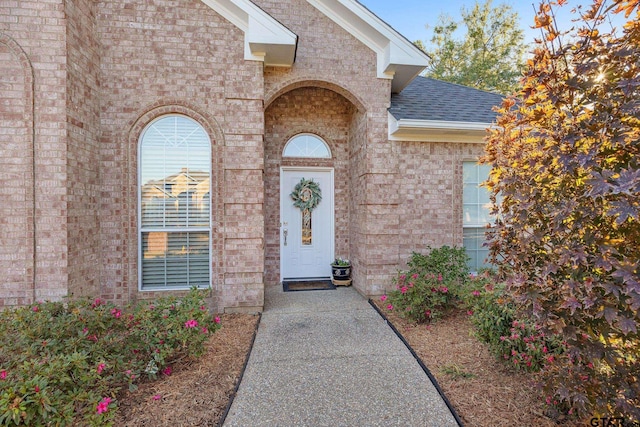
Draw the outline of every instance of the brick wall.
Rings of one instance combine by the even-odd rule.
[[[212,306],[218,309],[231,306],[258,307],[263,306],[263,199],[262,164],[263,106],[262,63],[244,60],[244,33],[198,0],[162,0],[151,2],[118,1],[99,1],[97,15],[99,37],[102,44],[101,67],[101,101],[100,174],[102,187],[100,208],[103,297],[118,301],[155,297],[164,293],[138,292],[137,175],[137,147],[141,132],[151,120],[167,113],[185,114],[199,121],[212,138],[213,187],[211,191],[213,227],[212,232],[213,293]]]
[[[59,299],[69,291],[75,296],[96,294],[119,303],[160,296],[166,293],[138,291],[138,142],[145,125],[165,114],[184,114],[200,122],[212,139],[212,309],[253,310],[264,304],[264,283],[277,283],[279,270],[279,166],[334,166],[336,191],[336,254],[353,260],[355,285],[363,294],[381,294],[412,251],[428,245],[462,244],[462,161],[475,159],[482,152],[482,144],[388,142],[387,115],[391,81],[376,78],[376,54],[303,0],[255,0],[258,5],[299,36],[296,63],[290,68],[263,68],[262,62],[244,61],[244,34],[199,0],[110,1],[10,0],[0,3],[0,81],[2,88],[0,135],[3,145],[0,193],[5,199],[0,216],[0,268],[8,274],[0,289],[0,304],[26,304],[35,299]],[[328,142],[334,155],[332,160],[282,160],[281,152],[288,139],[302,131],[318,134]]]
[[[67,216],[66,126],[65,122],[66,100],[66,25],[63,0],[34,0],[30,1],[5,1],[0,4],[0,51],[7,62],[2,61],[2,79],[9,79],[16,90],[2,91],[3,102],[0,107],[0,116],[11,117],[24,111],[24,119],[10,120],[10,125],[2,124],[2,155],[11,166],[2,180],[1,186],[13,194],[8,207],[11,212],[1,218],[11,229],[9,239],[3,242],[2,253],[12,253],[8,259],[1,260],[3,272],[11,271],[11,280],[3,281],[2,296],[3,304],[11,305],[28,303],[34,300],[55,300],[67,295]],[[25,180],[20,183],[13,182],[19,176]],[[25,276],[17,278],[23,271]]]
[[[33,152],[33,71],[26,55],[15,41],[4,35],[0,35],[0,144],[2,148],[0,152],[0,163],[2,167],[0,171],[0,224],[0,269],[3,273],[3,278],[0,284],[0,307],[4,305],[24,305],[32,301],[33,296],[34,262],[34,255]]]
[[[68,243],[69,277],[68,281],[69,295],[78,296],[99,296],[100,232],[98,202],[100,189],[99,160],[99,81],[100,47],[97,41],[95,17],[96,2],[90,0],[65,1],[65,11],[67,18],[67,117],[67,169]]]
[[[398,195],[398,243],[399,268],[404,268],[413,251],[424,252],[427,246],[438,247],[443,245],[462,246],[462,165],[464,161],[475,161],[483,154],[484,143],[464,144],[414,142],[393,142],[394,151],[398,153],[398,172],[396,183]],[[390,280],[386,280],[385,284],[390,285]],[[383,293],[378,288],[376,293]]]

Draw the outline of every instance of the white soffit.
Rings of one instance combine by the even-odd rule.
[[[429,63],[428,56],[361,4],[354,0],[306,0],[311,4],[371,49],[377,54],[378,78],[392,79],[392,92],[398,93],[412,81]]]
[[[477,143],[482,143],[487,135],[487,130],[495,126],[489,123],[465,122],[440,121],[432,120],[416,120],[402,119],[398,120],[389,113],[388,116],[388,129],[390,141],[408,141],[431,142]]]
[[[272,66],[291,67],[295,59],[297,43],[297,35],[292,32],[249,0],[200,0],[245,33],[245,60],[251,60],[264,61],[265,65]]]

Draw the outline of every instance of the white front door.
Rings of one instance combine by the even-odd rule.
[[[308,168],[282,167],[281,171],[280,188],[280,216],[281,220],[280,235],[280,248],[281,280],[292,279],[328,278],[332,275],[330,265],[333,260],[334,252],[334,183],[333,168]],[[319,185],[321,192],[321,200],[315,209],[311,211],[310,225],[307,221],[306,232],[303,237],[303,212],[295,206],[291,194],[303,178],[307,180],[312,180]]]

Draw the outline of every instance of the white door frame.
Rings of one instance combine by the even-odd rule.
[[[316,167],[294,166],[280,166],[280,189],[279,193],[280,201],[280,221],[278,230],[280,243],[279,242],[280,252],[279,257],[280,261],[279,276],[279,281],[283,281],[283,261],[284,245],[282,219],[286,201],[290,201],[289,196],[289,190],[284,190],[283,172],[287,171],[316,172],[330,172],[330,185],[331,189],[330,194],[322,194],[322,202],[326,202],[330,203],[330,211],[333,213],[330,217],[330,222],[329,226],[330,232],[330,258],[332,261],[335,257],[335,204],[334,200],[335,192],[334,167]]]

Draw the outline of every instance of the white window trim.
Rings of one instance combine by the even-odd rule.
[[[301,158],[322,159],[329,159],[333,158],[333,154],[329,145],[324,139],[317,135],[312,133],[301,133],[297,134],[288,140],[284,147],[282,151],[282,158]],[[318,140],[324,145],[328,152],[328,156],[317,157],[313,156],[289,156],[285,155],[286,152],[289,145],[297,139],[304,136],[308,136]]]
[[[462,221],[463,239],[464,243],[464,229],[473,230],[487,230],[492,227],[493,221],[481,223],[465,223],[463,217]],[[473,163],[477,166],[479,166],[479,159],[463,159],[462,163],[464,168],[464,163]],[[462,211],[464,216],[464,188],[466,183],[464,179],[464,175],[463,173],[462,186],[463,193],[462,202]],[[477,185],[479,185],[484,181],[480,180]],[[477,271],[472,271],[472,273],[477,273]]]
[[[138,139],[137,146],[137,180],[136,184],[137,200],[137,231],[138,248],[137,252],[138,286],[138,291],[142,293],[149,292],[156,292],[188,290],[192,286],[167,286],[159,288],[143,288],[142,261],[142,236],[143,232],[152,232],[156,231],[165,232],[165,228],[150,227],[142,230],[142,195],[141,186],[142,182],[141,154],[142,152],[141,147],[143,138],[148,129],[155,123],[160,120],[170,117],[182,117],[192,121],[202,127],[209,140],[210,157],[209,162],[209,182],[210,194],[209,225],[204,227],[183,227],[172,229],[171,232],[201,232],[205,231],[209,233],[208,255],[209,259],[209,283],[205,286],[199,286],[198,289],[207,289],[212,288],[213,274],[213,234],[212,230],[213,226],[212,216],[213,172],[213,162],[211,158],[213,150],[213,144],[210,136],[206,131],[200,122],[186,115],[180,114],[164,114],[150,121],[143,129]]]

